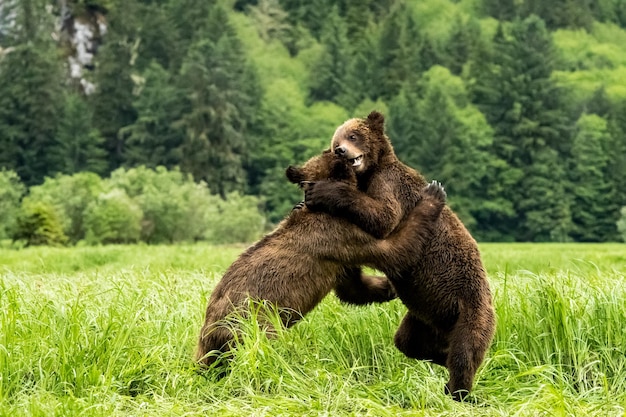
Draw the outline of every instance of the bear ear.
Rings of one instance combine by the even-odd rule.
[[[286,170],[286,175],[289,181],[296,184],[301,182],[305,180],[305,176],[303,170],[300,168],[293,166],[289,166]]]
[[[384,129],[384,118],[383,114],[377,111],[372,111],[367,117],[367,121],[368,125],[371,130],[376,132],[383,133]]]

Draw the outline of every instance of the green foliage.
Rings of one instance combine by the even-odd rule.
[[[174,83],[171,75],[159,64],[153,61],[143,73],[143,84],[139,93],[133,102],[133,106],[137,113],[137,119],[132,125],[123,127],[119,133],[124,139],[125,146],[124,153],[125,165],[130,166],[144,165],[148,167],[164,166],[168,168],[173,168],[181,163],[180,147],[184,133],[175,123],[181,116],[182,90]]]
[[[2,169],[0,172],[0,239],[8,238],[13,230],[20,205],[20,201],[25,191],[24,186],[15,172]]]
[[[92,115],[88,106],[82,97],[76,94],[71,94],[66,97],[64,110],[57,135],[57,144],[54,148],[54,152],[60,163],[61,171],[66,174],[78,173],[82,171],[88,171],[102,174],[106,172],[108,167],[106,159],[106,152],[103,148],[104,140],[98,131],[91,126]]]
[[[453,27],[445,46],[445,59],[446,65],[454,75],[461,75],[464,65],[470,58],[473,52],[477,47],[480,41],[481,31],[480,24],[475,18],[471,18],[469,21],[465,22],[462,16],[459,14],[455,16]]]
[[[191,177],[178,170],[168,170],[162,166],[152,170],[143,166],[126,170],[121,168],[113,172],[110,178],[102,180],[97,174],[85,172],[72,175],[58,175],[53,178],[47,178],[41,186],[32,186],[25,202],[53,210],[54,219],[69,238],[69,243],[77,243],[84,240],[89,244],[128,243],[140,241],[151,243],[164,243],[189,242],[209,239],[216,243],[249,242],[258,238],[264,229],[265,219],[261,211],[261,200],[257,197],[231,193],[226,200],[211,194],[205,183],[195,183]],[[22,190],[14,175],[8,173],[0,176],[0,185],[7,183],[0,197],[0,204],[8,210],[2,213],[11,216],[11,207],[18,203]],[[8,227],[12,218],[8,217],[2,224]]]
[[[183,108],[182,117],[177,125],[186,133],[181,148],[182,156],[181,169],[186,172],[192,174],[195,179],[205,181],[209,187],[223,196],[233,190],[240,190],[244,188],[245,176],[243,169],[243,160],[247,154],[246,131],[248,125],[252,120],[252,111],[256,106],[259,96],[257,81],[253,68],[249,66],[241,48],[241,44],[228,20],[228,15],[222,6],[214,5],[209,12],[210,36],[196,41],[192,43],[182,65],[180,74],[182,87],[188,100]]]
[[[114,8],[109,18],[111,23],[108,28],[108,34],[96,58],[96,68],[94,72],[94,79],[96,86],[96,92],[89,97],[93,110],[93,125],[100,133],[105,140],[104,144],[108,154],[109,171],[119,167],[123,162],[124,143],[119,134],[121,128],[132,124],[136,118],[136,113],[133,107],[133,93],[135,86],[133,79],[133,67],[139,42],[137,31],[135,24],[137,17],[137,7],[136,0],[124,1],[124,7]]]
[[[204,183],[195,184],[191,178],[177,170],[169,171],[162,167],[158,167],[154,170],[143,167],[139,167],[126,170],[121,168],[112,173],[108,185],[113,188],[121,189],[136,202],[143,214],[141,225],[141,238],[148,243],[171,243],[186,240],[191,241],[199,239],[203,236],[207,227],[206,212],[216,199],[209,191]]]
[[[617,212],[617,208],[613,204],[615,197],[607,173],[611,139],[606,120],[596,115],[582,115],[576,125],[577,129],[572,146],[572,166],[569,171],[572,185],[571,193],[573,197],[572,212],[572,219],[575,225],[571,236],[577,241],[601,241],[608,238],[613,240],[615,236],[615,216],[613,212]]]
[[[467,225],[474,229],[476,225],[474,214],[487,217],[490,211],[488,206],[472,203],[476,201],[486,201],[497,202],[500,197],[490,193],[482,187],[489,179],[491,165],[497,163],[488,151],[493,141],[493,132],[482,114],[469,101],[468,95],[461,79],[452,75],[448,69],[438,66],[434,66],[424,74],[417,88],[418,92],[405,89],[390,103],[390,112],[393,116],[389,122],[389,133],[393,139],[394,146],[400,159],[419,170],[427,177],[441,181],[449,192],[451,205]]]
[[[28,200],[52,206],[55,210],[63,227],[64,234],[68,236],[71,243],[75,243],[85,238],[86,230],[84,219],[87,207],[104,189],[101,179],[96,173],[83,172],[72,175],[58,175],[53,178],[46,178],[42,185],[30,187]]]
[[[23,241],[26,246],[46,245],[51,246],[56,246],[65,244],[67,240],[67,236],[63,233],[62,225],[53,206],[49,204],[25,198],[22,202],[16,221],[16,225],[12,237],[14,241]]]
[[[618,211],[621,206],[626,205],[626,172],[623,168],[626,164],[626,100],[621,100],[613,105],[608,116],[608,126],[610,134],[610,143],[607,144],[606,151],[609,156],[607,167],[607,175],[614,191],[614,203]]]
[[[621,217],[620,218],[616,224],[617,224],[618,231],[620,232],[622,240],[626,243],[626,206],[622,208],[620,212]]]
[[[248,5],[248,12],[250,16],[255,23],[259,36],[266,42],[275,39],[279,39],[286,43],[291,27],[286,21],[288,14],[282,9],[278,0],[259,0],[257,5]]]
[[[60,82],[60,65],[52,45],[41,46],[37,43],[27,43],[16,46],[0,59],[0,150],[0,166],[14,170],[28,186],[41,182],[45,175],[53,174],[60,169],[59,161],[55,160],[53,153],[58,126],[57,114],[62,106],[62,92]]]
[[[84,225],[86,232],[85,239],[89,244],[133,243],[138,242],[141,235],[141,225],[143,213],[140,207],[126,195],[124,191],[119,189],[115,189],[109,192],[101,194],[86,207],[84,218]]]
[[[224,198],[232,191],[251,194],[263,201],[266,217],[272,224],[284,217],[302,194],[283,179],[285,166],[301,162],[326,147],[335,127],[349,116],[365,116],[373,107],[386,112],[393,144],[410,165],[447,182],[451,203],[478,238],[492,240],[615,239],[619,208],[626,205],[626,122],[624,116],[626,65],[626,0],[558,0],[551,2],[532,0],[381,0],[157,0],[73,0],[54,2],[43,0],[12,0],[0,6],[0,168],[14,171],[28,187],[58,173],[94,172],[104,176],[119,167],[180,168]],[[583,222],[577,204],[576,186],[567,182],[581,174],[581,132],[577,123],[582,113],[600,115],[607,123],[605,181],[611,197],[604,201],[604,193],[588,193],[605,214]],[[72,25],[77,22],[91,27],[95,36],[85,52],[94,54],[94,61],[83,68],[83,80],[70,79],[63,64],[80,49]],[[95,84],[95,94],[77,89],[84,81]],[[81,238],[65,229],[73,242]],[[579,231],[594,230],[593,237]]]
[[[323,49],[315,61],[315,64],[310,73],[310,98],[314,101],[334,101],[348,108],[355,105],[348,84],[347,76],[351,75],[349,71],[349,64],[351,56],[347,34],[346,26],[341,18],[337,7],[333,7],[326,20],[322,29],[321,38]]]
[[[568,116],[565,110],[563,93],[550,77],[556,60],[552,41],[543,21],[534,15],[524,20],[516,20],[509,26],[500,26],[494,38],[495,53],[482,53],[473,58],[480,61],[474,67],[473,100],[485,114],[494,131],[494,140],[491,152],[506,164],[506,169],[498,169],[497,173],[509,177],[513,172],[516,181],[507,186],[502,196],[512,204],[516,213],[515,217],[498,219],[500,224],[489,226],[519,240],[564,240],[571,230],[570,203],[566,195],[566,168],[560,155],[567,155],[569,148]],[[496,185],[505,183],[508,179],[495,177],[494,181]]]
[[[380,97],[387,99],[396,95],[399,91],[403,83],[411,84],[415,82],[420,72],[426,70],[436,63],[424,54],[430,46],[420,31],[408,5],[400,1],[393,10],[381,24],[380,36],[377,47],[377,56],[376,79],[377,88],[375,97]]]
[[[220,199],[215,199],[213,204],[204,208],[207,212],[207,227],[205,237],[208,242],[215,243],[226,243],[251,242],[259,238],[265,227],[265,217],[259,212],[260,201],[257,197],[242,195],[236,192],[231,192],[224,200]]]
[[[584,0],[558,0],[548,3],[540,1],[530,0],[524,0],[520,1],[514,0],[499,1],[495,0],[483,0],[483,6],[485,11],[492,16],[502,20],[512,20],[515,18],[524,18],[534,15],[538,16],[544,20],[550,28],[561,28],[565,27],[591,29],[593,22],[593,16],[591,3]]]
[[[170,75],[176,72],[180,66],[184,54],[188,45],[180,39],[180,31],[186,28],[195,28],[195,22],[178,21],[173,16],[175,9],[185,1],[175,2],[158,0],[154,2],[141,1],[137,6],[137,13],[141,24],[136,27],[139,39],[134,50],[134,63],[139,71],[144,70],[154,62],[158,63],[162,67],[170,70]],[[129,11],[128,2],[119,2],[123,11]],[[198,11],[198,4],[193,6]]]
[[[581,70],[588,70],[608,68],[615,68],[621,66],[626,65],[626,54],[620,46],[622,45],[619,41],[624,41],[624,34],[620,32],[612,33],[612,38],[605,40],[598,39],[600,36],[581,30],[566,30],[562,29],[553,33],[555,44],[558,48],[561,58],[560,66],[568,71]]]

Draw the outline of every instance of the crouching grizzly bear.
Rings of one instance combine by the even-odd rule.
[[[291,314],[280,314],[284,325],[289,327],[311,310],[334,288],[341,300],[359,304],[375,301],[385,301],[395,298],[395,293],[386,278],[362,276],[358,265],[392,263],[407,257],[407,253],[417,254],[431,238],[431,229],[445,205],[445,192],[438,183],[434,182],[420,190],[423,197],[409,216],[406,229],[401,228],[384,240],[377,240],[347,220],[336,218],[324,213],[313,213],[303,206],[297,206],[274,230],[246,250],[228,269],[210,296],[196,352],[196,359],[200,364],[209,365],[214,362],[219,354],[229,349],[234,337],[232,326],[225,326],[225,319],[236,310],[244,314],[248,300],[267,301],[282,310],[287,309]],[[356,179],[353,171],[344,159],[327,152],[308,161],[303,168],[289,167],[287,177],[293,182],[327,180],[356,187]]]
[[[394,258],[394,269],[403,268],[399,273],[384,266],[377,267],[385,273],[408,310],[394,338],[395,345],[408,357],[432,361],[448,368],[450,377],[445,389],[458,401],[472,388],[475,374],[491,342],[495,328],[495,317],[489,285],[476,242],[452,210],[446,207],[434,226],[433,237],[419,250],[402,259]],[[384,116],[377,112],[371,112],[367,118],[350,119],[337,128],[331,142],[331,150],[349,161],[357,176],[358,187],[335,181],[318,181],[305,187],[305,201],[309,210],[328,213],[351,222],[377,238],[386,238],[402,224],[423,196],[426,182],[423,176],[397,159],[384,128]]]

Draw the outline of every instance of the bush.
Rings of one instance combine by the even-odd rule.
[[[86,241],[91,244],[124,243],[132,243],[136,242],[140,239],[141,231],[141,224],[143,213],[137,204],[130,199],[123,190],[115,189],[108,193],[99,195],[97,199],[88,205],[85,216]]]
[[[205,183],[195,183],[191,177],[182,173],[178,170],[169,171],[163,167],[158,167],[154,170],[142,167],[127,170],[119,169],[111,173],[110,186],[123,189],[139,206],[142,210],[144,215],[141,234],[143,240],[149,243],[168,243],[199,240],[204,236],[207,229],[206,210],[220,199],[211,195]]]
[[[36,201],[26,198],[22,203],[19,213],[16,220],[16,227],[12,237],[14,241],[25,241],[26,246],[43,245],[58,246],[67,243],[67,237],[63,232],[62,225],[57,215],[53,206],[40,201]]]
[[[621,217],[617,224],[618,231],[620,232],[623,241],[626,242],[626,206],[621,209]]]
[[[246,195],[241,195],[237,192],[233,192],[228,195],[226,200],[216,198],[214,203],[208,208],[208,228],[205,238],[212,243],[227,243],[250,242],[259,238],[263,231],[265,226],[265,219],[259,210],[261,202],[257,197]]]
[[[60,217],[63,227],[63,231],[69,238],[72,243],[74,243],[85,238],[86,232],[84,224],[84,213],[88,205],[96,199],[99,194],[103,192],[103,184],[101,179],[97,174],[89,172],[84,172],[71,175],[58,175],[53,178],[46,178],[42,185],[31,187],[29,198],[35,201],[39,201],[53,206]]]
[[[18,176],[15,172],[2,169],[0,172],[0,240],[10,236],[14,228],[19,210],[20,206],[20,200],[25,191],[25,187],[21,182]]]
[[[153,169],[140,167],[131,169],[119,169],[113,172],[110,179],[102,180],[97,174],[85,172],[72,175],[58,175],[53,178],[46,178],[42,185],[31,187],[27,202],[21,209],[19,229],[14,235],[32,245],[59,244],[69,241],[75,243],[84,239],[90,244],[129,243],[142,240],[148,243],[171,243],[206,239],[214,243],[249,242],[259,237],[264,230],[265,219],[259,209],[261,202],[257,197],[241,195],[237,193],[230,194],[226,200],[211,194],[205,183],[195,183],[191,177],[176,170],[169,171],[163,167]],[[0,239],[7,230],[19,207],[19,200],[24,190],[16,175],[2,171],[0,177]]]

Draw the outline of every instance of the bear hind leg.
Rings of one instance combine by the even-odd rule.
[[[495,318],[492,309],[486,309],[480,314],[462,314],[450,334],[450,350],[446,366],[449,371],[450,379],[446,385],[446,392],[457,401],[464,400],[472,388],[475,375],[491,343],[495,327]]]

